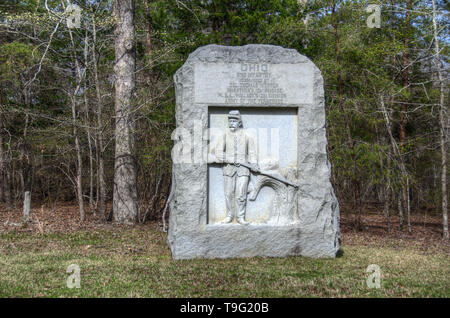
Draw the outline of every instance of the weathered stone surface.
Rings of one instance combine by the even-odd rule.
[[[178,135],[173,136],[175,143],[174,152],[187,150],[191,161],[173,164],[173,195],[170,205],[169,234],[168,240],[174,259],[205,258],[302,255],[312,257],[334,257],[340,246],[339,207],[330,180],[331,169],[326,150],[326,128],[323,80],[320,71],[311,61],[294,50],[270,45],[249,45],[241,47],[231,47],[208,45],[194,51],[174,76],[176,95],[176,125],[201,141],[197,148]],[[207,163],[209,136],[203,132],[216,123],[221,123],[221,119],[212,115],[224,113],[236,108],[242,112],[244,127],[247,122],[252,128],[259,127],[258,121],[244,116],[261,116],[268,112],[274,117],[273,126],[287,130],[288,137],[280,138],[280,159],[275,165],[267,164],[268,171],[274,171],[298,184],[298,190],[265,176],[253,174],[250,179],[254,187],[249,193],[246,219],[250,221],[250,225],[232,224],[220,224],[221,212],[216,200],[223,200],[223,195],[216,195],[222,186],[216,184],[220,174],[215,166]],[[257,204],[263,205],[270,211],[258,220],[257,209],[251,210],[251,198]],[[264,170],[264,158],[260,158],[260,167]],[[296,141],[292,147],[292,140]]]

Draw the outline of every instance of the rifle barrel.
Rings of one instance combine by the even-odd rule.
[[[265,175],[272,178],[289,185],[293,186],[294,188],[298,188],[298,185],[291,181],[281,176],[279,176],[266,172],[264,172],[257,168],[249,164],[243,163],[238,163],[241,165],[251,170],[260,174]],[[223,163],[229,164],[233,164],[235,163],[224,162]]]

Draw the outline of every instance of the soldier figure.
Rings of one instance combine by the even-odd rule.
[[[224,163],[223,171],[226,205],[226,217],[221,223],[225,224],[233,221],[235,214],[235,210],[237,210],[237,222],[243,225],[247,225],[250,223],[245,220],[245,212],[246,208],[248,187],[250,175],[250,169],[240,164],[243,163],[257,167],[257,160],[255,143],[252,137],[244,131],[240,114],[238,110],[231,110],[228,115],[228,121],[229,127],[224,134],[218,137],[217,142],[210,150],[214,162],[220,163]],[[214,155],[217,151],[217,156]]]

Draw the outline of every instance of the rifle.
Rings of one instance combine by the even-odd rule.
[[[256,166],[251,164],[243,163],[234,163],[223,161],[214,161],[214,163],[228,164],[232,164],[238,166],[242,165],[252,171],[252,172],[267,176],[274,179],[291,186],[293,186],[296,190],[299,186],[295,183],[278,174],[274,173],[267,172],[260,169]]]

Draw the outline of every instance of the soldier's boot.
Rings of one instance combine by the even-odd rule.
[[[239,199],[238,200],[238,205],[237,203],[238,209],[237,222],[242,225],[249,225],[250,223],[246,221],[245,220],[245,216],[246,200],[241,198]]]
[[[229,216],[228,216],[220,223],[223,224],[227,224],[232,222],[233,218]]]
[[[244,220],[246,219],[243,218],[238,218],[237,221],[239,224],[244,225],[249,225],[250,223]]]
[[[228,209],[227,214],[226,218],[220,223],[223,224],[228,224],[232,222],[234,218],[234,214],[233,210],[229,211]]]

